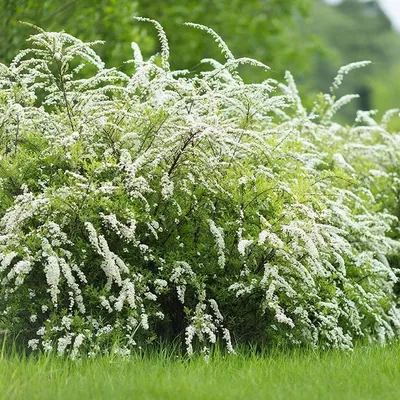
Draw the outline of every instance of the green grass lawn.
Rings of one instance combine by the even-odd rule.
[[[374,346],[358,347],[352,354],[336,351],[319,352],[305,351],[277,351],[263,355],[249,354],[242,350],[235,356],[214,355],[208,364],[200,357],[189,360],[165,352],[143,357],[136,356],[128,360],[104,357],[91,360],[71,361],[51,356],[32,357],[23,359],[13,356],[3,356],[0,360],[0,399],[149,399],[282,399],[400,399],[400,343],[385,348]]]

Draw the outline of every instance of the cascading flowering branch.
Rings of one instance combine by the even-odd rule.
[[[268,79],[258,84],[245,84],[236,69],[243,63],[269,69],[254,59],[236,59],[221,38],[211,29],[195,24],[187,24],[212,34],[226,61],[202,60],[210,68],[197,74],[170,70],[168,41],[162,27],[154,21],[140,18],[155,25],[161,44],[161,54],[144,61],[137,44],[132,43],[134,72],[130,75],[105,67],[92,48],[95,43],[85,43],[65,33],[41,31],[30,38],[31,48],[20,52],[9,66],[0,65],[0,303],[2,324],[33,350],[53,351],[76,358],[80,354],[117,353],[126,357],[136,345],[143,345],[157,337],[168,340],[183,332],[188,353],[222,339],[230,353],[235,351],[231,340],[351,348],[355,339],[363,336],[384,342],[400,335],[400,314],[393,291],[397,272],[387,260],[398,251],[396,210],[396,196],[389,188],[399,184],[396,168],[400,146],[399,135],[388,131],[388,121],[399,113],[391,109],[379,125],[370,113],[359,113],[356,124],[349,129],[331,121],[335,113],[355,96],[335,100],[334,93],[346,73],[365,64],[353,64],[341,70],[329,94],[319,98],[310,114],[303,106],[291,74],[286,73],[287,85]],[[87,63],[96,71],[88,78],[82,74]]]

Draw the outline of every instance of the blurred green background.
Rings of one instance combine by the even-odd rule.
[[[171,48],[171,64],[173,68],[197,71],[201,58],[212,57],[222,61],[219,51],[212,38],[200,31],[181,25],[187,21],[207,25],[220,34],[237,57],[246,56],[255,58],[267,64],[272,68],[268,75],[256,68],[246,67],[241,71],[245,81],[259,81],[268,77],[283,79],[285,70],[290,70],[296,78],[305,102],[311,104],[316,92],[327,91],[339,67],[353,61],[372,60],[371,66],[348,77],[342,89],[342,93],[360,93],[360,99],[344,109],[338,118],[349,123],[354,120],[357,109],[378,109],[382,111],[400,106],[400,33],[394,29],[392,15],[383,11],[381,0],[214,0],[192,1],[160,0],[0,0],[0,32],[2,39],[0,47],[0,62],[9,63],[19,50],[25,46],[27,37],[35,31],[31,28],[22,24],[18,21],[30,22],[50,31],[63,30],[85,41],[102,39],[107,42],[96,49],[108,66],[116,67],[128,72],[132,66],[122,62],[132,57],[131,42],[136,41],[147,58],[159,50],[159,44],[152,25],[135,21],[133,16],[143,16],[158,20],[167,32]],[[388,0],[399,4],[400,0]]]

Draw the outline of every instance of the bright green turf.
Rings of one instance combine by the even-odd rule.
[[[119,359],[102,358],[75,362],[48,356],[20,359],[15,356],[3,356],[0,360],[0,399],[75,399],[79,400],[90,399],[174,399],[222,399],[226,400],[239,399],[319,399],[355,399],[359,400],[370,399],[400,399],[400,344],[394,344],[385,348],[375,346],[359,347],[351,354],[337,351],[326,352],[298,351],[279,352],[263,355],[248,354],[243,350],[236,356],[215,355],[207,365],[202,358],[189,360],[174,356],[167,352],[151,355],[144,358],[136,357],[128,361]]]

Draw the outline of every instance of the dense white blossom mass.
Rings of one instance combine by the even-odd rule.
[[[255,60],[235,57],[221,38],[211,29],[195,24],[187,24],[212,35],[226,60],[202,60],[201,72],[170,71],[168,41],[160,24],[141,17],[141,21],[154,23],[161,43],[161,53],[144,61],[138,45],[133,42],[132,74],[106,68],[92,48],[96,43],[84,43],[68,34],[42,31],[30,38],[30,48],[21,51],[9,66],[0,65],[0,318],[32,350],[52,351],[75,359],[81,354],[115,353],[127,357],[135,346],[150,342],[156,337],[170,338],[183,333],[188,353],[201,349],[208,356],[208,347],[221,340],[230,354],[240,340],[349,348],[361,337],[384,342],[400,335],[400,313],[393,290],[398,274],[390,259],[399,253],[397,211],[400,182],[399,176],[400,134],[389,131],[391,120],[399,115],[399,110],[389,110],[379,123],[372,112],[359,112],[353,126],[345,127],[332,120],[337,112],[356,96],[335,97],[335,92],[348,72],[368,64],[364,61],[341,68],[328,94],[319,96],[310,112],[304,107],[291,73],[286,73],[286,84],[268,78],[268,68]],[[243,63],[266,70],[265,82],[245,84],[238,73]],[[88,63],[93,75],[82,75]]]

